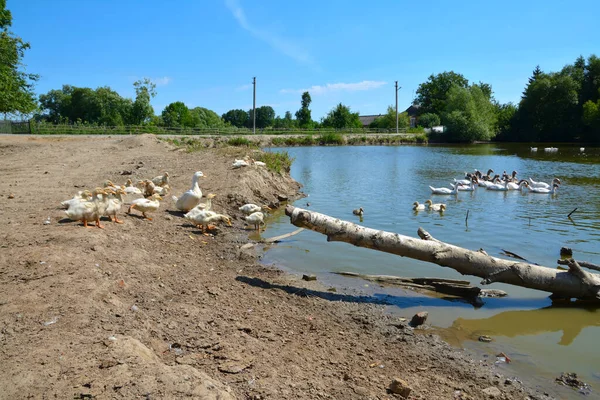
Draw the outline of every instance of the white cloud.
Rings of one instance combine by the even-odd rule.
[[[304,49],[289,40],[271,33],[261,30],[251,25],[248,21],[244,12],[244,11],[237,0],[225,0],[225,3],[241,27],[257,38],[265,42],[275,49],[289,57],[299,62],[310,65],[314,63],[312,56]]]
[[[353,83],[327,83],[325,86],[317,85],[304,89],[284,89],[280,90],[280,93],[302,93],[308,91],[312,95],[320,95],[333,92],[344,91],[350,92],[371,90],[376,89],[386,84],[384,81],[373,81],[365,80],[365,81]]]
[[[153,78],[150,80],[157,86],[165,86],[169,84],[172,80],[172,78],[167,76],[163,76],[165,77]]]

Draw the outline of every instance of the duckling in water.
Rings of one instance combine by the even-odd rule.
[[[358,209],[353,210],[353,214],[362,217],[364,213],[364,211],[362,207],[361,207]]]
[[[424,203],[426,204],[421,204],[416,201],[413,204],[413,210],[418,211],[425,210],[427,205],[428,209],[430,206],[431,208],[432,200],[428,200]]]

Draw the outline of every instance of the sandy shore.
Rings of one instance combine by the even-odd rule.
[[[251,399],[394,399],[402,397],[386,390],[394,378],[401,378],[412,388],[409,399],[546,399],[544,395],[508,379],[430,334],[416,332],[397,318],[387,315],[382,306],[365,303],[351,293],[329,292],[317,282],[309,282],[260,265],[252,252],[240,251],[240,247],[250,241],[237,207],[246,202],[264,203],[275,200],[279,193],[294,197],[301,188],[291,178],[254,167],[231,170],[235,149],[209,149],[189,154],[149,135],[107,138],[0,137],[0,357],[0,399],[40,398]],[[150,178],[169,171],[173,195],[189,189],[192,174],[199,169],[208,177],[200,182],[204,193],[214,192],[213,209],[234,216],[232,227],[220,226],[214,236],[204,236],[177,213],[169,195],[151,221],[121,213],[122,225],[103,220],[106,229],[84,228],[80,223],[67,221],[58,204],[83,188],[94,188],[107,179],[122,184],[128,178]]]

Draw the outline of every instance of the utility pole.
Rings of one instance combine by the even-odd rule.
[[[253,77],[253,134],[257,133],[256,132],[256,77]]]
[[[396,134],[398,134],[399,133],[398,128],[398,91],[402,88],[398,86],[398,81],[395,81],[395,95],[396,105],[395,109],[396,115]]]

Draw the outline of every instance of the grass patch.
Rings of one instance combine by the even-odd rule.
[[[284,172],[289,173],[293,162],[294,158],[289,155],[285,150],[280,152],[263,152],[254,156],[254,160],[264,162],[269,170],[278,173]]]
[[[320,145],[340,145],[344,144],[344,139],[342,135],[342,134],[334,132],[329,132],[325,133],[322,133],[317,139]]]
[[[249,147],[254,146],[254,143],[248,139],[244,137],[236,137],[228,139],[227,144],[231,146],[244,146]]]

